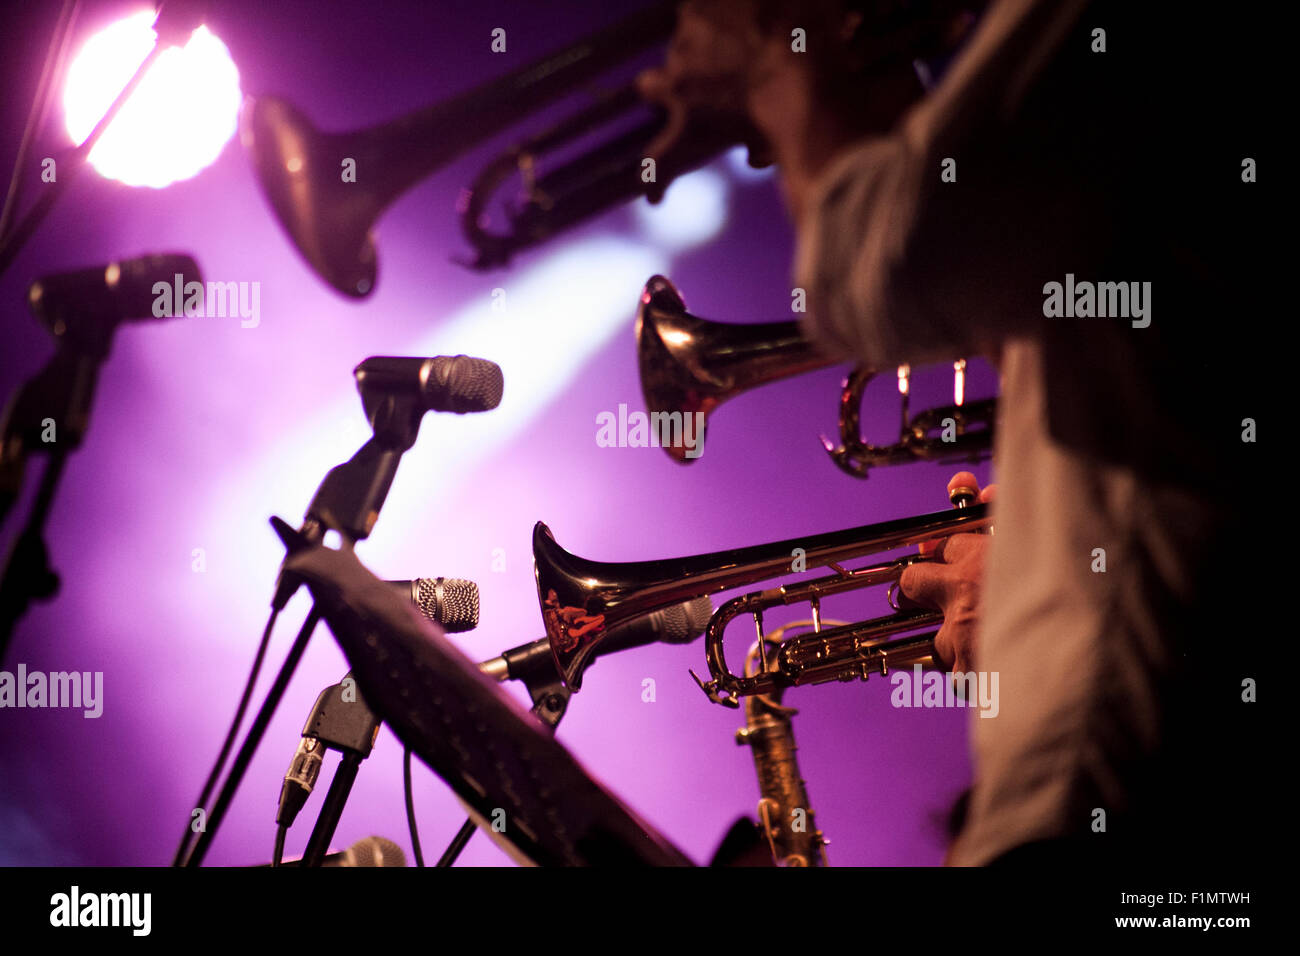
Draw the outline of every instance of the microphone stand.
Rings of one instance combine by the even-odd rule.
[[[301,528],[296,532],[279,518],[271,518],[273,527],[291,552],[320,543],[328,530],[338,531],[349,548],[371,533],[395,476],[402,455],[414,445],[426,407],[417,396],[385,393],[375,398],[363,392],[363,403],[375,434],[348,461],[331,469],[319,487],[307,511]],[[297,577],[281,572],[272,606],[281,611],[301,584]]]
[[[212,810],[207,818],[206,825],[188,858],[182,864],[187,867],[199,867],[218,829],[228,807],[248,767],[314,631],[322,616],[314,604],[296,638],[284,663],[259,711]]]
[[[544,665],[539,667],[527,667],[522,655],[511,662],[525,676],[521,678],[533,702],[532,711],[553,734],[566,711],[573,692],[566,687],[554,665],[549,647],[532,648],[528,653],[545,657]]]
[[[335,832],[361,763],[371,753],[380,725],[379,719],[371,712],[354,683],[352,690],[356,695],[354,700],[344,702],[345,706],[325,710],[317,726],[309,729],[324,746],[341,751],[343,755],[299,865],[303,867],[319,867],[322,863]],[[325,690],[322,694],[342,693],[343,685],[351,676],[350,670],[342,682]]]
[[[554,734],[567,709],[572,693],[571,689],[565,686],[555,668],[527,668],[527,676],[521,678],[533,702],[532,713]],[[436,867],[448,867],[453,864],[478,828],[472,818],[467,818],[437,862]],[[538,649],[531,653],[545,653],[549,660],[550,654],[549,649]]]
[[[0,571],[0,664],[4,660],[15,626],[34,600],[47,600],[57,593],[60,581],[49,562],[44,530],[69,455],[79,447],[86,432],[100,369],[109,352],[115,324],[68,323],[55,353],[43,369],[21,386],[8,404],[0,431],[0,526],[20,494],[28,453],[46,450],[49,458],[28,517]],[[54,428],[54,442],[44,439],[50,427]]]
[[[60,585],[59,576],[50,565],[44,530],[56,491],[67,460],[66,451],[53,454],[42,475],[36,498],[26,523],[14,543],[0,579],[0,663],[4,660],[15,627],[32,602],[48,600],[58,593]]]
[[[351,551],[357,541],[369,537],[395,476],[402,454],[413,446],[426,408],[417,395],[383,393],[373,396],[363,392],[363,403],[375,433],[349,461],[332,468],[320,485],[298,531],[277,516],[270,522],[290,555],[320,543],[329,530],[337,531],[343,539],[343,547]],[[315,602],[272,688],[262,706],[208,820],[184,866],[199,867],[275,711],[311,635],[322,616]],[[325,844],[332,835],[360,761],[344,759],[331,786],[318,828]],[[303,581],[281,568],[272,605],[277,612],[283,610]],[[304,859],[303,866],[318,865],[323,852],[311,863]],[[327,812],[334,817],[332,827],[327,820]]]

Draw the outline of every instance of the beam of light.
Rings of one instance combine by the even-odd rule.
[[[636,202],[633,207],[637,221],[648,240],[673,253],[682,251],[709,241],[721,231],[727,220],[728,180],[714,168],[704,168],[683,176],[671,183],[660,203],[656,205],[643,201]]]
[[[608,237],[572,244],[506,283],[509,298],[503,312],[493,312],[490,306],[478,305],[455,313],[436,332],[412,346],[411,355],[466,354],[489,358],[502,368],[506,388],[500,407],[489,414],[462,416],[443,432],[440,420],[439,455],[412,459],[410,472],[401,476],[408,490],[393,499],[442,508],[441,495],[463,481],[475,467],[510,444],[512,439],[546,413],[547,406],[570,387],[589,360],[616,336],[625,337],[630,351],[639,291],[649,277],[669,268],[667,259],[648,246],[625,240]]]
[[[616,336],[630,337],[640,288],[651,275],[668,271],[670,261],[660,252],[642,243],[606,236],[573,243],[504,281],[505,307],[497,311],[489,295],[452,311],[428,337],[410,343],[406,355],[467,354],[497,362],[504,374],[505,392],[499,408],[480,415],[427,414],[417,444],[404,456],[380,521],[422,528],[448,507],[487,507],[463,491],[477,469],[510,445],[512,439],[547,414],[548,406],[569,387],[592,357]],[[313,414],[256,460],[221,482],[221,493],[207,513],[203,535],[213,548],[244,555],[232,593],[260,595],[268,591],[283,553],[264,524],[266,515],[277,514],[296,525],[327,470],[349,458],[370,435],[352,379],[341,375],[336,393],[309,401]],[[257,624],[265,603],[256,600],[243,603],[237,612],[245,632]],[[339,366],[348,369],[367,356],[355,354]],[[250,532],[266,546],[249,549]],[[411,308],[428,309],[428,303],[410,303]]]
[[[164,50],[90,153],[89,162],[102,176],[134,186],[162,187],[192,177],[216,159],[235,131],[240,100],[239,75],[225,45],[204,27],[199,27],[184,47]],[[82,143],[154,46],[153,11],[146,10],[108,26],[88,40],[69,67],[63,100],[67,131],[76,144]]]

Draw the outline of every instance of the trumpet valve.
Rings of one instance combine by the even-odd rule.
[[[964,508],[977,502],[979,494],[978,481],[972,473],[964,471],[954,476],[948,484],[948,493],[950,501],[955,508]]]

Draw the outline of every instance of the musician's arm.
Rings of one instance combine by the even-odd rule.
[[[803,130],[756,117],[772,142],[799,237],[794,279],[808,294],[807,332],[833,352],[880,365],[947,360],[955,354],[991,353],[1004,338],[1035,327],[1048,252],[1041,236],[1026,233],[1026,223],[1048,215],[1014,190],[1000,152],[1011,138],[1017,110],[1030,86],[1079,18],[1082,0],[1001,0],[991,6],[937,88],[907,113],[889,135],[843,144],[838,150],[808,149],[806,144],[833,138],[835,119],[810,110]],[[1039,224],[1069,244],[1067,223]],[[943,181],[947,160],[956,182]]]

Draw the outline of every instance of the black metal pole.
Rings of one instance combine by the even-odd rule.
[[[47,549],[44,540],[44,529],[68,456],[63,451],[52,454],[43,472],[41,482],[26,524],[16,540],[0,577],[0,663],[4,660],[16,624],[34,599],[47,599],[57,592],[60,581],[49,565]]]
[[[304,867],[320,867],[337,827],[345,804],[357,776],[359,768],[364,757],[354,751],[345,751],[336,772],[299,866]]]
[[[321,619],[321,614],[314,604],[257,715],[214,806],[207,818],[205,827],[184,865],[188,867],[200,866],[213,838],[282,697],[315,628]]]

